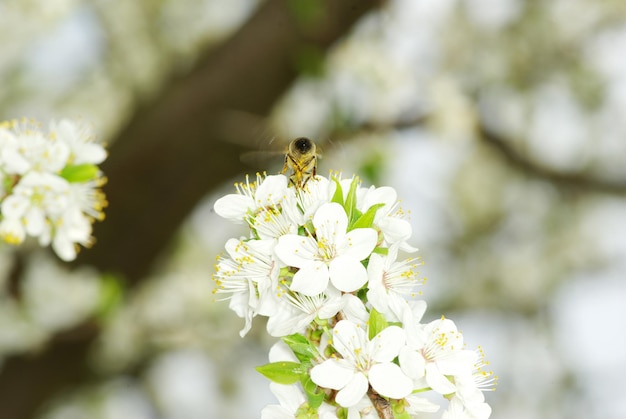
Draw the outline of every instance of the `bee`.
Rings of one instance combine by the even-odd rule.
[[[291,141],[286,151],[284,165],[281,173],[285,174],[289,168],[292,172],[289,178],[291,184],[298,189],[303,189],[308,181],[316,176],[317,162],[318,157],[315,143],[309,139],[302,136]]]

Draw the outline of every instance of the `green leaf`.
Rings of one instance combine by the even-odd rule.
[[[313,344],[306,339],[303,335],[299,334],[294,334],[287,336],[283,337],[282,339],[289,347],[294,353],[299,360],[304,363],[316,358],[319,357],[319,353]]]
[[[307,397],[309,404],[312,408],[317,409],[321,405],[324,400],[325,396],[324,392],[319,390],[318,386],[311,380],[310,376],[306,375],[301,381],[302,386]]]
[[[331,201],[339,204],[343,206],[344,203],[343,198],[343,193],[341,185],[339,181],[336,177],[331,178],[335,182],[336,188],[336,189],[332,198]]]
[[[300,363],[292,362],[283,361],[266,364],[262,366],[256,367],[256,370],[270,380],[280,384],[293,384],[301,380],[302,376],[307,374],[306,369],[304,369]]]
[[[356,219],[356,203],[357,199],[356,194],[358,187],[359,181],[359,177],[355,176],[352,181],[350,187],[344,206],[346,213],[348,217],[348,224],[352,225]]]
[[[376,213],[378,209],[386,204],[377,204],[372,206],[363,214],[358,217],[350,229],[363,228],[370,228],[373,224]]]
[[[98,166],[91,164],[81,164],[79,165],[69,165],[65,167],[61,170],[60,175],[62,177],[71,183],[85,182],[91,180],[96,179],[99,172]]]
[[[384,316],[375,309],[372,307],[368,324],[368,336],[370,340],[372,339],[379,333],[387,327],[388,327],[388,323]]]

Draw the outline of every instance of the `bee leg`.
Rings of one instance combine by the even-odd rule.
[[[285,174],[289,166],[288,165],[288,157],[286,154],[285,159],[283,169],[282,168],[281,174]]]

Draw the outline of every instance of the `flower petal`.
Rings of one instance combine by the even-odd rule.
[[[313,238],[301,236],[293,234],[287,234],[278,238],[278,242],[274,250],[277,257],[284,263],[289,266],[301,268],[311,264],[314,260],[317,250],[317,243]]]
[[[425,369],[426,367],[426,380],[429,386],[435,391],[443,395],[454,393],[456,390],[456,386],[444,375],[440,371],[435,363],[427,363]]]
[[[372,359],[378,362],[389,362],[399,355],[400,350],[404,347],[406,339],[404,330],[397,326],[389,326],[376,335],[371,341],[368,346],[370,351],[370,355]]]
[[[348,223],[347,216],[343,207],[336,203],[330,202],[332,203],[326,203],[320,206],[313,217],[313,222],[318,240],[331,244],[336,243],[338,239],[342,239],[345,235]]]
[[[306,266],[298,270],[294,276],[291,283],[290,288],[293,291],[299,292],[305,295],[314,296],[319,294],[325,291],[328,285],[329,277],[329,270],[325,263],[319,261],[315,261],[310,263]]]
[[[217,200],[214,205],[214,209],[217,214],[222,217],[237,223],[243,223],[244,218],[249,208],[254,206],[253,200],[248,196],[237,194],[229,194]]]
[[[378,239],[378,236],[375,230],[371,228],[357,228],[347,233],[344,239],[338,243],[338,250],[340,254],[350,256],[360,261],[368,257],[375,247]]]
[[[424,377],[425,373],[425,368],[426,362],[424,358],[421,354],[414,350],[407,347],[405,347],[400,350],[399,356],[400,366],[404,373],[413,379],[418,379]]]
[[[310,372],[311,380],[316,384],[322,387],[337,390],[341,389],[347,385],[352,379],[355,374],[353,367],[346,361],[342,359],[328,359],[322,363],[313,367]]]
[[[255,192],[255,203],[260,207],[277,204],[283,200],[286,194],[288,184],[287,183],[287,177],[283,175],[270,175],[264,179]]]
[[[329,267],[330,279],[334,286],[338,289],[345,292],[352,292],[357,290],[363,286],[367,281],[367,272],[364,266],[357,260],[349,256],[339,256],[330,262]]]
[[[337,393],[335,399],[338,404],[344,407],[349,407],[358,403],[366,394],[368,387],[368,378],[361,372],[354,374],[350,382]]]
[[[382,363],[373,365],[370,369],[369,374],[369,381],[373,388],[380,394],[384,396],[396,399],[402,399],[411,393],[413,389],[413,385],[412,380],[403,373],[399,366],[390,362],[388,363]]]

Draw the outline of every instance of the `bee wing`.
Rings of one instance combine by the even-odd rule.
[[[283,164],[285,153],[280,151],[268,151],[257,150],[253,151],[245,152],[240,155],[240,161],[247,166],[248,166],[257,170],[265,170],[269,168],[276,167]]]

